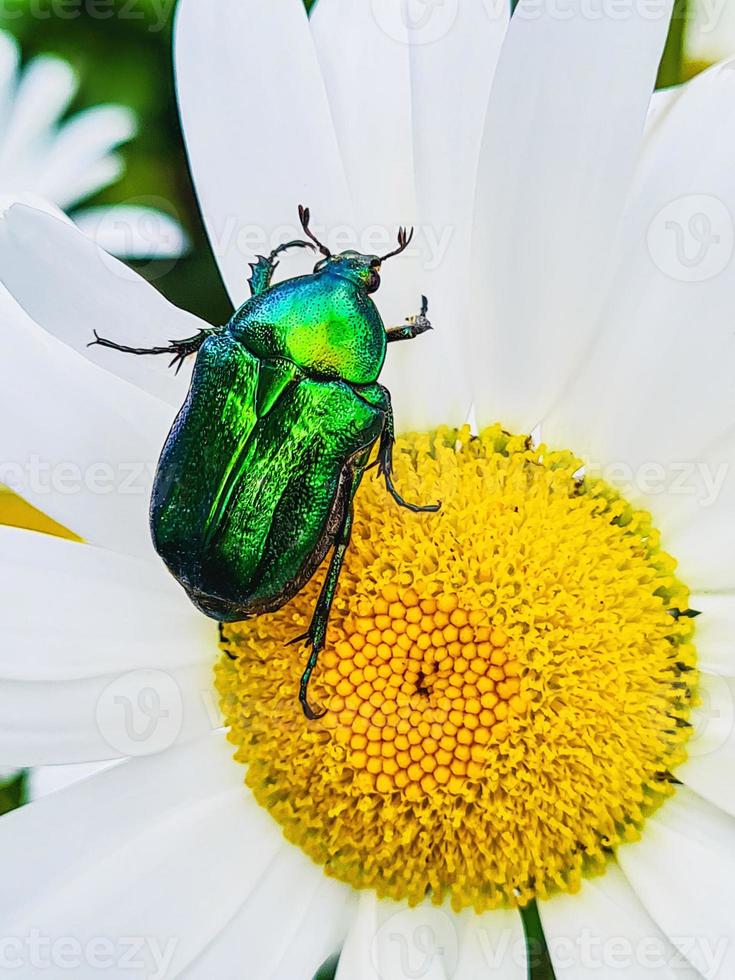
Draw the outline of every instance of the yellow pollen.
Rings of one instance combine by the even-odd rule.
[[[315,723],[305,720],[296,697],[305,651],[287,645],[310,621],[323,575],[279,612],[225,628],[217,683],[236,758],[247,765],[246,782],[291,839],[335,878],[414,905],[426,897],[479,911],[577,889],[583,876],[603,872],[617,844],[636,839],[647,816],[674,791],[671,771],[683,761],[697,679],[692,618],[686,615],[689,597],[646,512],[636,511],[604,481],[577,478],[582,462],[567,452],[552,452],[494,426],[473,438],[466,428],[402,437],[396,446],[396,482],[407,499],[444,502],[440,513],[415,515],[393,505],[380,482],[366,478],[357,496],[355,529],[310,698],[328,713]]]

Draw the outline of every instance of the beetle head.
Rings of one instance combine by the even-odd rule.
[[[370,293],[376,292],[381,283],[380,273],[382,264],[386,260],[399,254],[405,250],[413,239],[414,230],[409,231],[401,226],[398,233],[398,247],[384,256],[367,255],[351,250],[333,255],[328,248],[319,241],[309,228],[310,212],[308,208],[299,205],[299,215],[304,232],[313,243],[317,246],[323,257],[314,268],[315,273],[328,270],[334,274],[346,279]]]
[[[315,267],[314,272],[320,272],[327,269],[331,273],[347,280],[369,293],[374,293],[379,287],[381,283],[380,274],[381,260],[379,256],[362,254],[355,251],[346,251],[321,260]]]

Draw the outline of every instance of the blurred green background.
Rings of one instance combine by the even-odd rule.
[[[141,273],[154,279],[157,286],[174,302],[213,322],[224,322],[231,312],[202,226],[188,170],[177,113],[172,73],[172,28],[175,0],[105,0],[95,7],[94,0],[4,0],[0,5],[0,26],[14,34],[21,42],[24,61],[39,53],[58,53],[76,67],[82,81],[72,111],[110,101],[130,106],[139,117],[139,135],[121,150],[127,165],[124,178],[94,198],[89,204],[113,204],[133,201],[156,204],[164,200],[191,237],[193,248],[186,258],[159,268],[149,263],[138,266]],[[658,83],[671,86],[704,66],[685,59],[685,34],[688,14],[696,0],[678,0]],[[316,1],[305,0],[308,9]]]
[[[79,73],[80,87],[69,113],[98,104],[111,102],[130,106],[139,120],[139,134],[121,150],[127,171],[120,181],[86,202],[84,206],[133,202],[158,207],[169,201],[168,211],[179,220],[191,238],[192,248],[188,257],[160,268],[149,262],[137,266],[171,300],[213,322],[226,322],[232,311],[220,279],[204,231],[189,174],[177,112],[172,67],[172,30],[176,0],[103,0],[96,9],[92,0],[1,0],[0,5],[0,27],[20,39],[24,63],[37,54],[55,53],[70,62]],[[315,0],[305,0],[307,10]]]

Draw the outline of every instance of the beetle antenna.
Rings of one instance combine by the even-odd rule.
[[[382,257],[381,262],[385,261],[400,254],[408,248],[414,236],[415,229],[412,227],[409,233],[405,227],[400,227],[398,233],[398,248]]]
[[[327,258],[330,258],[332,255],[331,251],[319,241],[309,228],[310,216],[310,209],[299,204],[299,215],[303,231],[316,245],[321,253]]]

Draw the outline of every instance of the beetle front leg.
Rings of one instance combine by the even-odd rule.
[[[427,316],[428,310],[428,300],[426,296],[422,296],[421,312],[416,316],[407,318],[407,325],[398,327],[390,328],[386,329],[386,339],[388,343],[413,339],[426,332],[433,329],[432,325]]]
[[[96,330],[92,331],[95,339],[86,346],[99,346],[125,353],[136,355],[163,355],[172,357],[169,367],[176,367],[176,374],[178,374],[186,358],[197,353],[204,342],[218,328],[202,329],[193,337],[177,341],[171,341],[169,345],[165,346],[149,348],[137,348],[119,344],[115,342],[99,336]]]
[[[353,520],[353,509],[350,503],[336,542],[325,580],[318,599],[309,629],[306,633],[291,642],[295,643],[307,641],[311,644],[311,653],[301,680],[299,699],[305,716],[310,720],[317,720],[326,714],[326,710],[316,711],[308,703],[308,686],[313,672],[317,665],[319,656],[325,645],[328,622],[341,571],[350,540]]]
[[[387,490],[399,506],[403,507],[415,513],[428,512],[438,512],[441,508],[441,503],[429,505],[417,505],[406,502],[396,488],[393,482],[393,449],[395,441],[395,428],[390,393],[381,385],[385,400],[384,410],[385,414],[385,421],[381,435],[377,461],[378,471],[384,478]]]
[[[278,257],[284,252],[293,248],[308,248],[313,250],[315,246],[310,242],[296,240],[281,245],[275,248],[268,257],[258,255],[256,262],[250,264],[251,275],[248,281],[250,286],[251,296],[261,295],[271,287],[273,276],[278,265]]]

